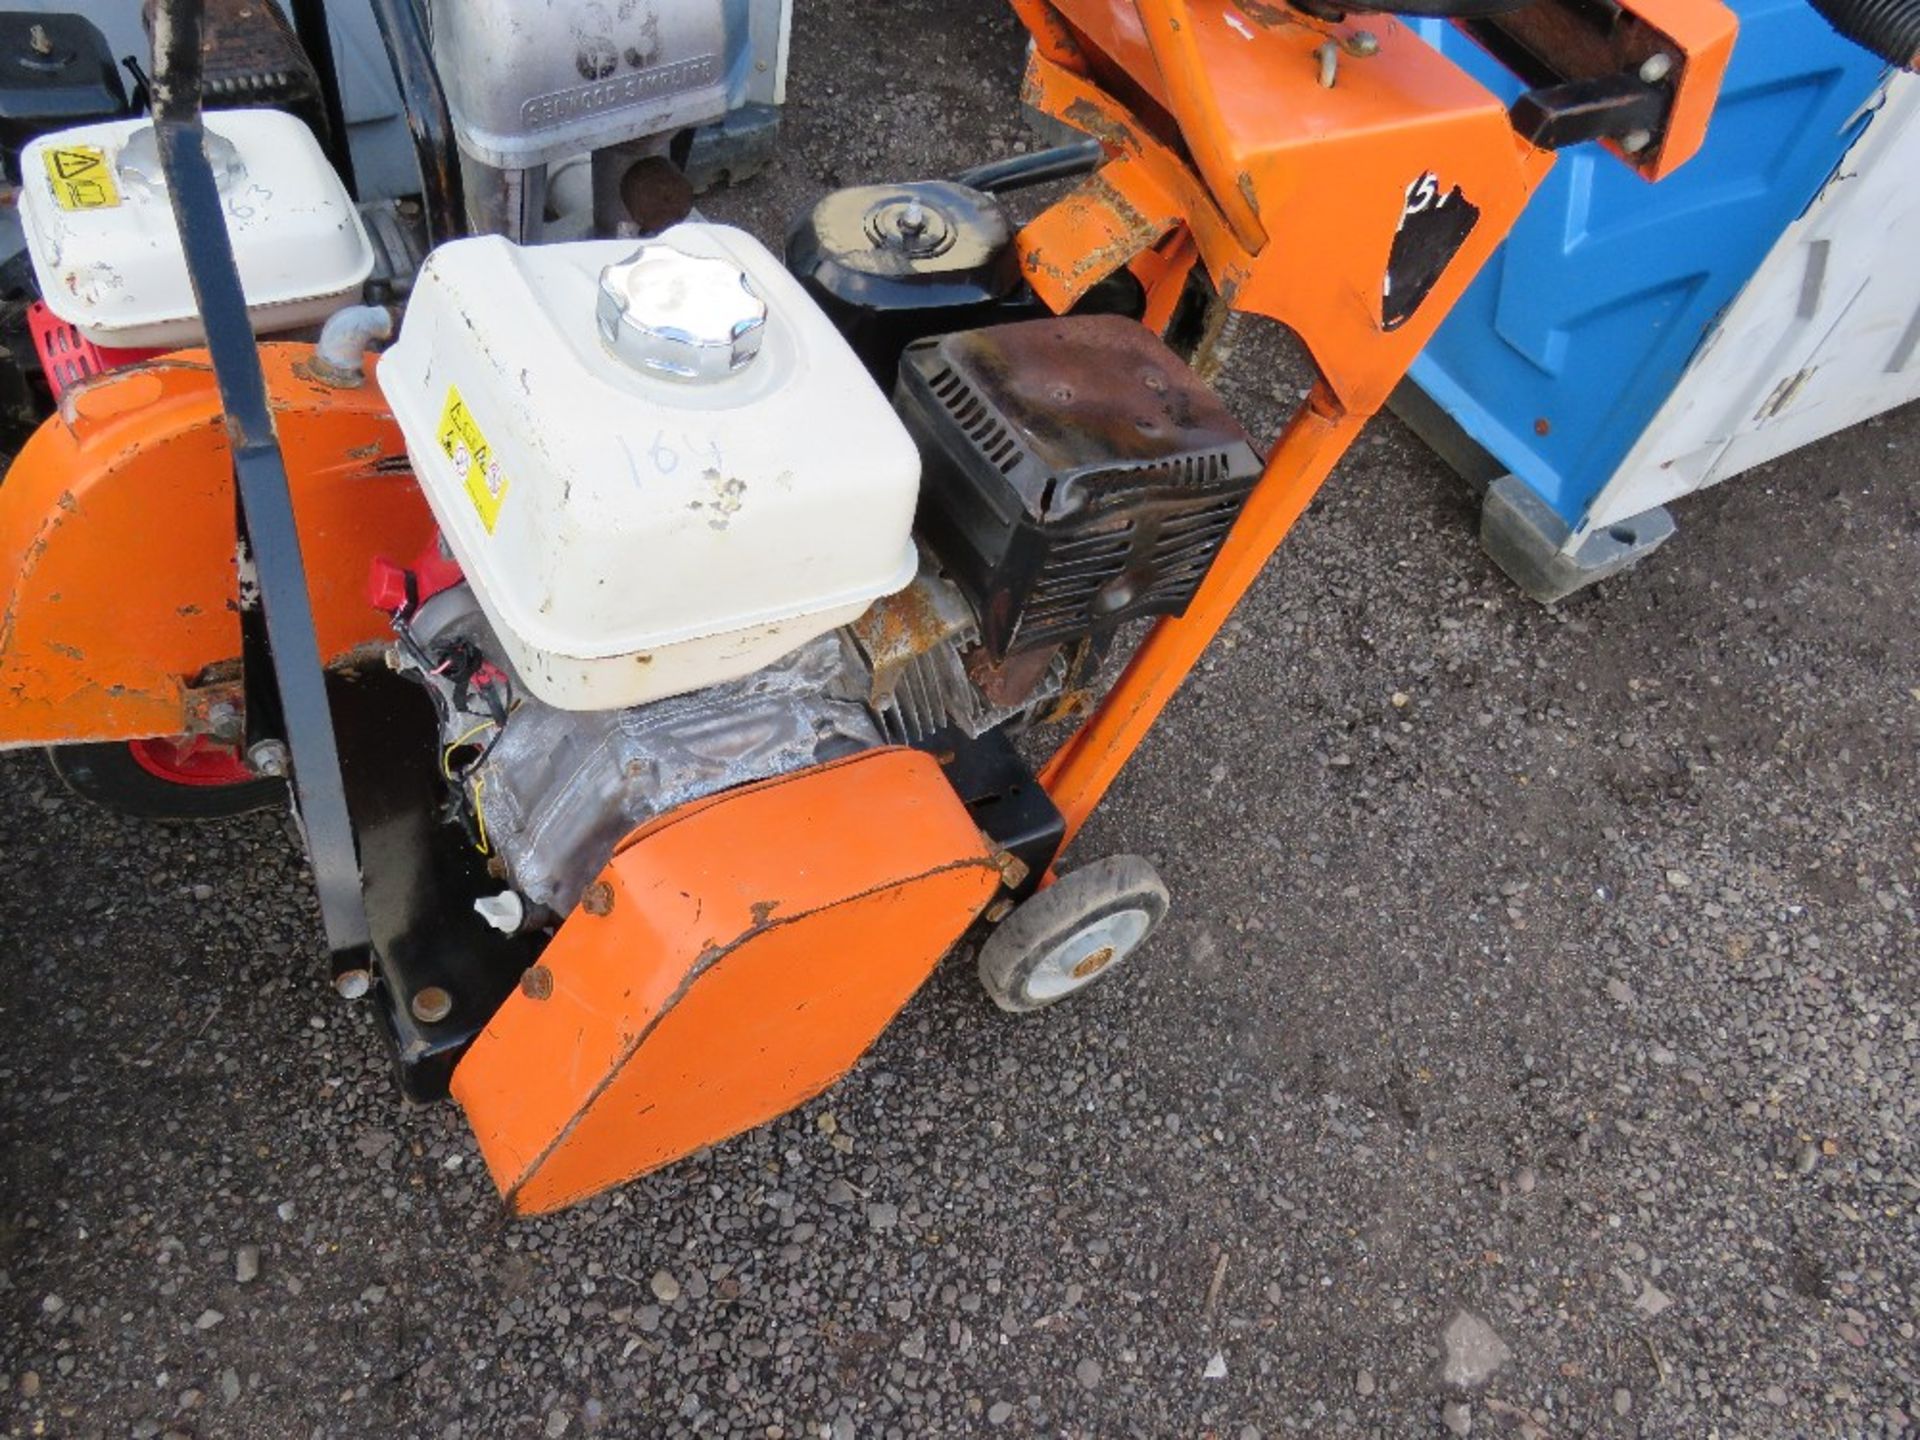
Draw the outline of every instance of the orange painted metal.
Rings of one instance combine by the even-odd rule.
[[[1062,17],[1049,0],[1010,0],[1011,7],[1028,30],[1036,50],[1053,63],[1077,70],[1081,68],[1083,59],[1079,46]]]
[[[990,849],[930,755],[888,748],[734,791],[674,812],[631,836],[455,1071],[453,1086],[508,1207],[523,1214],[554,1210],[774,1118],[826,1089],[854,1063],[996,893],[1001,878]]]
[[[1158,184],[1152,169],[1140,159],[1123,155],[1023,228],[1015,237],[1023,269],[1053,308],[1064,311],[1107,276],[1148,253],[1183,222],[1182,205]]]
[[[1217,76],[1219,91],[1210,108],[1224,158],[1270,239],[1256,251],[1243,244],[1215,189],[1188,167],[1181,152],[1092,81],[1034,55],[1029,68],[1028,99],[1101,137],[1116,158],[1092,185],[1034,222],[1046,242],[1026,248],[1028,278],[1052,305],[1075,297],[1103,277],[1072,258],[1078,241],[1108,262],[1153,267],[1144,245],[1117,257],[1109,247],[1113,227],[1085,215],[1110,190],[1122,214],[1179,210],[1178,227],[1155,253],[1175,252],[1183,230],[1230,307],[1284,322],[1303,340],[1322,373],[1321,383],[1273,448],[1261,482],[1184,616],[1158,622],[1103,702],[1046,766],[1041,779],[1066,818],[1069,837],[1078,831],[1325,478],[1524,207],[1553,158],[1518,142],[1498,100],[1402,26],[1370,17],[1381,48],[1366,59],[1348,57],[1335,87],[1322,87],[1315,52],[1328,30],[1275,11],[1259,22],[1188,12],[1183,86]],[[1422,304],[1396,329],[1383,320],[1389,257],[1411,195],[1426,174],[1443,194],[1455,187],[1478,211],[1478,220]],[[1125,27],[1080,24],[1117,7],[1062,4],[1081,32],[1129,37]],[[1170,77],[1156,64],[1151,77],[1167,95]],[[1132,61],[1156,54],[1143,34]]]
[[[1171,207],[1192,235],[1210,276],[1234,309],[1279,320],[1302,338],[1343,406],[1377,409],[1431,332],[1432,323],[1451,306],[1550,168],[1553,156],[1520,143],[1498,98],[1396,21],[1370,16],[1379,49],[1367,58],[1344,57],[1336,86],[1322,87],[1315,52],[1327,40],[1324,27],[1279,16],[1257,23],[1211,9],[1188,17],[1203,71],[1220,89],[1212,109],[1224,129],[1220,149],[1272,240],[1256,251],[1243,244],[1214,187],[1187,165],[1181,151],[1094,82],[1033,56],[1026,97],[1040,108],[1098,136],[1117,158],[1095,180],[1120,196],[1115,209],[1156,215]],[[1480,220],[1412,322],[1387,331],[1381,319],[1389,257],[1413,188],[1429,174],[1443,195],[1456,186],[1480,212]],[[1077,255],[1099,252],[1117,268],[1134,257],[1103,250],[1116,226],[1092,214],[1072,230],[1045,212],[1035,221],[1052,243],[1027,249],[1029,279],[1049,304],[1063,309],[1099,279]],[[1059,207],[1085,214],[1100,192],[1091,185]]]
[[[1716,0],[1632,0],[1627,8],[1636,19],[1666,37],[1665,51],[1677,59],[1671,78],[1675,93],[1663,136],[1657,145],[1638,155],[1628,155],[1610,142],[1609,147],[1648,180],[1662,179],[1694,156],[1704,142],[1737,35],[1736,14]]]
[[[193,728],[185,692],[199,674],[240,656],[232,472],[216,387],[203,353],[190,352],[99,378],[74,391],[21,451],[0,487],[0,746],[112,740],[181,734]],[[404,445],[374,386],[335,390],[304,374],[310,346],[266,345],[261,355],[289,474],[323,655],[334,658],[389,635],[386,620],[365,598],[366,576],[376,555],[416,555],[434,535],[431,517],[406,464]]]
[[[1215,93],[1231,99],[1229,87],[1210,78],[1199,63],[1201,27],[1210,21],[1235,30],[1268,30],[1282,26],[1336,40],[1362,29],[1379,36],[1400,23],[1386,16],[1355,16],[1347,23],[1328,22],[1292,9],[1284,0],[1229,0],[1196,16],[1188,0],[1013,0],[1030,29],[1043,26],[1050,39],[1038,48],[1043,57],[1085,76],[1088,51],[1106,59],[1109,73],[1123,74],[1144,99],[1176,119],[1206,123],[1206,106]],[[1662,38],[1659,48],[1676,60],[1669,79],[1675,94],[1660,143],[1636,155],[1614,152],[1650,181],[1662,178],[1694,156],[1703,142],[1737,33],[1737,17],[1721,0],[1632,0],[1624,7],[1633,22]],[[1290,89],[1294,76],[1278,71],[1264,88],[1270,91]],[[1238,172],[1230,167],[1217,173],[1227,184],[1237,183]],[[1341,57],[1341,79],[1351,78],[1350,56]],[[1216,172],[1203,162],[1198,168],[1212,179]],[[1195,154],[1202,161],[1211,151],[1203,145]],[[1157,117],[1143,114],[1140,119],[1152,124]]]
[[[1264,474],[1185,614],[1160,620],[1138,647],[1113,689],[1042,770],[1041,781],[1066,819],[1069,838],[1084,824],[1231,613],[1366,422],[1367,414],[1340,410],[1323,388],[1294,416],[1271,453]]]
[[[1517,138],[1500,100],[1390,16],[1331,23],[1261,0],[1197,7],[1180,0],[1024,0],[1022,13],[1046,10],[1050,36],[1029,57],[1027,102],[1102,140],[1112,159],[1088,185],[1033,221],[1020,238],[1026,274],[1043,301],[1063,312],[1110,271],[1128,265],[1149,284],[1150,316],[1163,325],[1171,310],[1166,261],[1189,243],[1230,309],[1282,322],[1307,346],[1321,379],[1272,450],[1262,479],[1185,615],[1159,621],[1101,704],[1046,766],[1041,778],[1075,835],[1317,490],[1511,227],[1554,159]],[[1672,38],[1678,89],[1669,133],[1645,167],[1660,174],[1696,149],[1729,51],[1734,21],[1719,0],[1633,0],[1632,11]],[[1404,221],[1436,198],[1471,207],[1475,221],[1411,314],[1386,321],[1390,266]],[[1334,84],[1322,84],[1327,46],[1335,50]]]
[[[1017,236],[1024,272],[1039,297],[1056,312],[1065,313],[1102,278],[1101,272],[1120,268],[1144,253],[1147,242],[1132,254],[1111,245],[1111,237],[1135,232],[1130,216],[1172,214],[1173,224],[1191,233],[1201,255],[1240,254],[1228,224],[1201,180],[1188,169],[1174,146],[1160,141],[1118,101],[1070,69],[1046,62],[1037,50],[1029,59],[1024,98],[1027,102],[1101,139],[1113,158],[1095,177],[1029,223]],[[1115,212],[1111,217],[1089,214],[1092,204],[1106,204]]]
[[[1245,57],[1220,51],[1207,27],[1226,24],[1227,9],[1211,5],[1199,16],[1186,0],[1157,0],[1137,6],[1143,37],[1159,77],[1166,106],[1196,170],[1205,181],[1239,245],[1254,254],[1265,248],[1269,234],[1262,214],[1258,180],[1248,171],[1243,134],[1237,133],[1235,119],[1246,104],[1231,77],[1215,73],[1215,66]],[[1243,45],[1257,43],[1260,33],[1306,34],[1310,28],[1289,19],[1284,11],[1273,21],[1262,21],[1260,32],[1243,16],[1231,33]]]
[[[1190,231],[1181,227],[1158,246],[1134,258],[1130,267],[1143,288],[1146,302],[1141,322],[1156,333],[1164,333],[1173,320],[1199,256]]]

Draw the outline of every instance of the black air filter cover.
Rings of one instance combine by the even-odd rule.
[[[987,322],[989,311],[1023,290],[1010,220],[995,197],[948,181],[843,188],[824,197],[788,234],[786,266],[830,316],[883,386],[891,386],[900,351],[912,339]]]
[[[202,85],[207,109],[272,108],[296,114],[324,142],[329,136],[324,100],[317,72],[289,20],[272,4],[256,0],[203,0]],[[151,40],[156,0],[147,0],[142,16]]]
[[[127,100],[116,63],[101,32],[88,19],[72,14],[9,11],[0,13],[0,145],[5,148],[8,173],[17,180],[19,153],[29,141],[51,131],[121,117],[127,112]]]
[[[1089,315],[1002,325],[917,342],[903,355],[896,404],[921,449],[925,466],[918,526],[944,567],[968,593],[980,614],[983,640],[993,657],[1106,631],[1138,616],[1180,614],[1191,599],[1259,475],[1262,463],[1246,432],[1182,360],[1141,324],[1117,315]]]

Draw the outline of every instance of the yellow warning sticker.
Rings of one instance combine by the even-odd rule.
[[[45,167],[56,204],[62,209],[80,211],[118,207],[121,199],[112,169],[103,150],[97,147],[73,145],[47,148],[42,152]]]
[[[437,432],[439,444],[450,460],[489,535],[494,531],[509,486],[509,482],[478,423],[455,387],[450,385]]]

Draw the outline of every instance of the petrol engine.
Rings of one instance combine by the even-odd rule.
[[[754,174],[773,154],[785,90],[791,0],[663,0],[643,6],[588,0],[549,0],[534,23],[519,0],[348,0],[327,8],[343,43],[335,49],[324,25],[293,25],[277,7],[244,0],[207,0],[202,63],[210,140],[257,334],[300,339],[342,303],[401,301],[431,243],[468,230],[528,243],[635,234],[685,217],[697,192]],[[144,90],[156,0],[91,19],[46,6],[0,12],[0,160],[20,199],[0,209],[0,454],[12,454],[75,382],[205,338],[177,247]]]
[[[349,957],[334,976],[342,995],[378,992],[409,1091],[443,1094],[456,1061],[622,848],[705,800],[890,746],[931,754],[991,849],[1004,884],[996,921],[1048,875],[1068,826],[1033,771],[1049,726],[1086,715],[1142,620],[1181,613],[1204,578],[1261,469],[1248,437],[1173,350],[1140,322],[1143,292],[1126,270],[1056,317],[1025,280],[1002,201],[963,179],[857,187],[828,195],[793,227],[779,256],[744,232],[688,217],[700,185],[751,168],[771,138],[785,46],[779,2],[552,5],[538,28],[503,0],[374,5],[387,29],[419,135],[421,204],[361,196],[302,35],[275,11],[215,0],[203,47],[210,92],[247,102],[206,115],[203,140],[254,334],[309,346],[300,379],[328,390],[377,388],[406,442],[379,473],[425,498],[438,537],[425,553],[382,555],[367,578],[388,673],[368,681],[363,649],[337,659],[329,707],[338,728],[377,966]],[[210,330],[185,264],[157,128],[118,87],[107,42],[81,21],[0,26],[0,54],[25,53],[29,109],[65,122],[7,129],[26,262],[1,267],[0,340],[39,366],[0,365],[0,450],[99,375],[203,344]],[[297,759],[274,729],[268,657],[259,649],[186,678],[203,700],[183,735],[55,748],[54,766],[83,795],[171,818],[282,804]],[[269,40],[298,82],[273,89],[248,70]],[[398,322],[398,337],[370,371],[364,357]]]
[[[431,256],[379,376],[442,532],[440,552],[382,581],[396,624],[394,663],[430,690],[439,716],[451,815],[489,856],[502,888],[478,906],[502,930],[544,926],[573,909],[624,837],[676,808],[716,792],[891,743],[933,750],[989,834],[1037,878],[1052,861],[1063,826],[1029,772],[1018,742],[1036,725],[1081,714],[1128,622],[1184,609],[1244,502],[1261,464],[1246,435],[1182,360],[1135,320],[1108,313],[1045,319],[1001,293],[970,314],[946,296],[933,334],[910,313],[876,314],[874,295],[832,317],[768,250],[739,230],[693,222],[644,241],[516,247],[494,237],[454,243]],[[915,226],[949,224],[908,190],[862,194],[873,215],[851,242],[886,257],[915,247]],[[1005,228],[978,246],[949,230],[947,252],[993,267]],[[994,211],[989,196],[966,195],[965,217]],[[913,288],[912,265],[893,264],[893,280]],[[873,375],[897,370],[891,399]]]

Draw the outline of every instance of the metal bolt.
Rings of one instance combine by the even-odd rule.
[[[1012,899],[1003,897],[990,906],[986,912],[985,917],[989,923],[998,924],[1011,914],[1015,907],[1015,903]]]
[[[42,56],[51,56],[54,47],[51,39],[43,25],[37,23],[31,26],[29,34],[29,44],[35,53]]]
[[[247,754],[248,764],[259,775],[270,778],[283,778],[289,773],[290,757],[286,744],[278,740],[270,739],[260,741],[250,748]]]
[[[1628,133],[1620,142],[1623,150],[1630,154],[1636,154],[1644,150],[1650,145],[1652,137],[1649,131],[1643,130],[1635,130]]]
[[[1378,36],[1370,30],[1360,29],[1345,38],[1345,48],[1350,55],[1360,58],[1370,57],[1378,53],[1380,46]]]
[[[1011,851],[1003,851],[994,856],[994,862],[1001,874],[1003,882],[1008,888],[1018,888],[1029,876],[1031,872],[1029,865]]]
[[[1664,52],[1658,52],[1647,58],[1639,68],[1639,79],[1648,84],[1655,84],[1666,78],[1673,66],[1672,56]]]
[[[1116,946],[1107,945],[1100,948],[1073,967],[1071,973],[1074,979],[1087,979],[1098,973],[1111,963],[1116,954]]]
[[[610,913],[614,907],[614,892],[610,883],[604,880],[598,880],[588,886],[582,896],[581,907],[587,914],[602,918]]]
[[[546,966],[536,964],[522,975],[519,988],[528,999],[536,1001],[543,1001],[551,997],[554,987],[553,973]]]
[[[240,739],[244,733],[244,718],[238,706],[230,701],[217,701],[208,708],[206,718],[207,732],[217,739],[230,742]]]
[[[336,991],[342,998],[350,1001],[361,999],[369,993],[372,987],[372,976],[370,971],[364,968],[353,968],[340,971],[334,978],[334,984]]]
[[[926,230],[928,222],[926,211],[918,197],[909,198],[908,204],[898,220],[898,227],[903,234],[917,237]]]
[[[448,990],[438,986],[425,986],[413,995],[409,1007],[414,1019],[423,1024],[435,1024],[445,1020],[451,1013],[453,1006],[453,998]]]
[[[1333,88],[1336,82],[1340,49],[1336,43],[1330,40],[1321,45],[1313,52],[1319,66],[1319,84],[1324,88]]]

